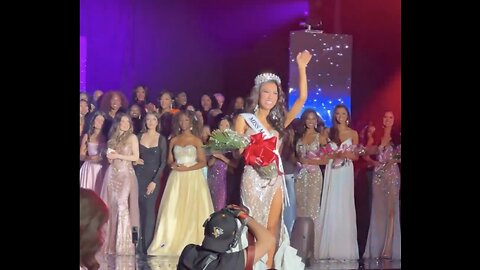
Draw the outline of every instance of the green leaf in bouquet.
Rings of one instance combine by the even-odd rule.
[[[228,129],[224,131],[218,129],[213,131],[212,131],[211,135],[207,143],[206,147],[212,150],[221,151],[230,150],[234,150],[245,147],[249,144],[249,139],[244,136],[239,134],[232,130]]]

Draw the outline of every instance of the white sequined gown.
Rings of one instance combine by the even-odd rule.
[[[266,227],[270,210],[271,203],[276,190],[281,190],[284,196],[288,193],[284,188],[284,182],[285,180],[283,176],[278,176],[277,179],[271,181],[261,178],[255,170],[250,166],[245,166],[244,172],[242,177],[241,192],[241,198],[243,205],[249,208],[251,216],[259,223]],[[274,268],[280,270],[295,270],[304,269],[304,265],[301,261],[301,259],[297,254],[297,250],[290,246],[290,241],[287,229],[283,220],[284,203],[282,203],[282,215],[280,219],[281,223],[279,239],[277,249],[274,258]],[[262,270],[266,269],[266,264],[268,253],[263,258],[254,265],[254,270]],[[249,128],[246,133],[247,136],[253,135],[253,131]],[[270,131],[273,135],[278,136],[277,131]],[[282,142],[278,139],[277,146],[277,150]],[[278,162],[281,162],[280,157]]]

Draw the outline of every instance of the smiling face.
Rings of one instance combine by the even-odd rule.
[[[346,109],[342,107],[338,107],[335,111],[335,119],[338,124],[346,124],[346,121],[349,119],[347,110]]]
[[[186,114],[181,114],[179,118],[179,125],[182,131],[184,131],[189,130],[192,125],[191,126],[191,122],[189,118]]]
[[[171,95],[167,93],[164,93],[160,98],[160,105],[162,109],[162,110],[166,110],[171,109],[173,101]]]
[[[278,100],[278,89],[277,85],[273,82],[266,82],[261,85],[259,92],[259,101],[258,103],[260,108],[268,110],[271,110],[276,104]]]
[[[115,93],[115,94],[112,95],[110,102],[110,107],[113,111],[117,111],[121,106],[121,99],[119,95]]]
[[[135,118],[140,118],[141,112],[140,107],[137,105],[132,105],[130,109],[130,117]]]
[[[383,117],[383,125],[386,127],[392,127],[394,123],[395,118],[394,117],[393,112],[389,111],[386,111]]]
[[[136,100],[140,101],[144,101],[146,97],[146,92],[144,88],[140,86],[135,89]]]
[[[305,125],[307,129],[314,129],[317,125],[318,124],[316,115],[314,114],[316,113],[311,112],[310,114],[309,112],[305,120]]]

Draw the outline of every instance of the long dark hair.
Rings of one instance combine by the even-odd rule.
[[[107,119],[107,115],[102,111],[96,111],[91,119],[89,123],[88,138],[95,132],[95,120],[98,116],[102,116],[104,118],[104,122],[101,129],[99,134],[100,134],[103,136],[107,137],[106,124]]]
[[[161,106],[161,97],[166,94],[169,95],[172,101],[171,106],[173,106],[169,109],[172,109],[174,104],[175,100],[173,93],[167,90],[163,90],[160,94],[157,99],[158,109],[159,109],[159,113],[161,113],[163,112],[163,108]]]
[[[396,146],[400,144],[401,144],[401,129],[400,129],[398,124],[394,124],[397,122],[394,122],[394,123],[391,130],[391,139],[390,144],[395,147]],[[381,139],[384,133],[383,132],[384,127],[383,125],[383,121],[382,122],[382,131],[376,131],[377,136],[373,137],[375,138],[375,144],[379,144],[378,145],[381,143]],[[395,116],[393,112],[394,111],[389,110],[385,111],[382,117],[383,120],[383,117],[387,112],[391,112],[395,120]]]
[[[347,126],[350,121],[351,121],[350,114],[350,113],[347,107],[343,104],[340,104],[336,105],[333,111],[332,118],[332,128],[330,129],[329,136],[330,140],[334,142],[338,145],[342,144],[341,143],[341,141],[339,137],[338,124],[339,124],[337,121],[335,116],[336,112],[339,108],[343,108],[346,110],[347,114]]]
[[[199,106],[201,112],[204,113],[204,109],[201,103],[201,99],[204,95],[208,96],[211,100],[211,109],[210,107],[209,111],[213,109],[219,109],[219,105],[217,100],[213,95],[209,94],[202,94],[200,99]]]
[[[181,134],[180,122],[180,118],[182,115],[186,115],[189,119],[191,124],[191,131],[193,135],[199,138],[201,138],[201,131],[198,124],[198,120],[194,112],[187,110],[183,111],[179,111],[179,112],[175,114],[173,122],[173,132],[175,136]]]
[[[144,85],[138,85],[133,89],[132,98],[132,103],[137,103],[137,104],[145,106],[148,103],[149,99],[148,100],[149,96],[148,94],[149,90],[148,87]],[[139,101],[137,98],[137,89],[139,88],[143,88],[145,92],[145,97],[144,101]]]
[[[260,90],[263,85],[268,82],[274,83],[276,85],[278,93],[278,99],[275,105],[270,111],[267,117],[267,121],[279,134],[281,139],[284,136],[285,132],[284,133],[285,128],[284,127],[286,114],[285,103],[285,95],[280,86],[275,80],[270,80],[252,88],[250,95],[246,101],[245,110],[248,113],[254,113],[258,105],[260,93]]]
[[[115,117],[112,127],[110,129],[109,134],[108,147],[114,149],[118,146],[123,144],[124,146],[131,134],[133,134],[133,123],[131,118],[128,114],[124,113],[118,113]],[[130,128],[126,131],[121,134],[120,133],[120,129],[119,125],[122,118],[123,117],[127,117],[129,121],[130,125]]]
[[[142,123],[142,127],[140,132],[143,133],[147,132],[148,130],[146,120],[147,122],[147,117],[148,115],[152,115],[156,117],[157,119],[157,126],[155,130],[160,133],[160,115],[156,112],[148,112],[143,119]]]
[[[302,113],[300,120],[300,125],[299,125],[297,130],[299,137],[303,137],[306,131],[306,120],[309,114],[314,114],[317,120],[317,126],[313,129],[317,132],[321,134],[325,128],[325,124],[321,117],[317,114],[315,110],[308,108]]]

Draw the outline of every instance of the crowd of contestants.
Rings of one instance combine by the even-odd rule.
[[[202,95],[199,104],[190,102],[186,92],[173,93],[165,90],[155,99],[150,98],[147,86],[139,86],[134,89],[130,103],[122,92],[96,90],[92,96],[80,92],[80,187],[92,190],[100,196],[108,208],[102,251],[107,254],[126,255],[142,254],[155,255],[179,255],[186,244],[193,243],[200,244],[203,237],[202,223],[211,213],[231,204],[243,205],[246,194],[241,193],[242,179],[249,171],[245,169],[243,158],[235,153],[208,152],[204,147],[212,131],[230,129],[240,131],[238,120],[244,112],[256,112],[262,101],[235,97],[230,104],[226,104],[224,95],[220,93]],[[289,203],[280,203],[280,216],[290,234],[296,217],[311,217],[314,223],[314,259],[356,260],[360,258],[400,259],[401,238],[399,217],[400,161],[394,152],[400,144],[400,134],[394,126],[395,117],[390,110],[377,117],[381,120],[381,128],[369,123],[357,132],[351,128],[350,112],[340,103],[332,114],[332,127],[326,127],[316,111],[308,108],[276,135],[281,139],[280,153],[286,183],[283,197],[288,194]],[[360,177],[366,178],[369,185],[369,200],[370,218],[367,241],[363,254],[359,254],[354,193],[354,181]],[[328,150],[340,150],[359,144],[367,146],[377,145],[380,150],[377,155],[360,156],[346,150],[333,157],[323,154]],[[132,232],[134,228],[140,233],[137,247],[132,242]],[[281,229],[275,227],[274,232],[281,235]],[[277,195],[272,195],[272,209]],[[270,230],[271,224],[265,220],[265,226]],[[335,160],[344,160],[336,167]],[[266,211],[272,211],[269,203]],[[285,102],[283,97],[276,102]]]

